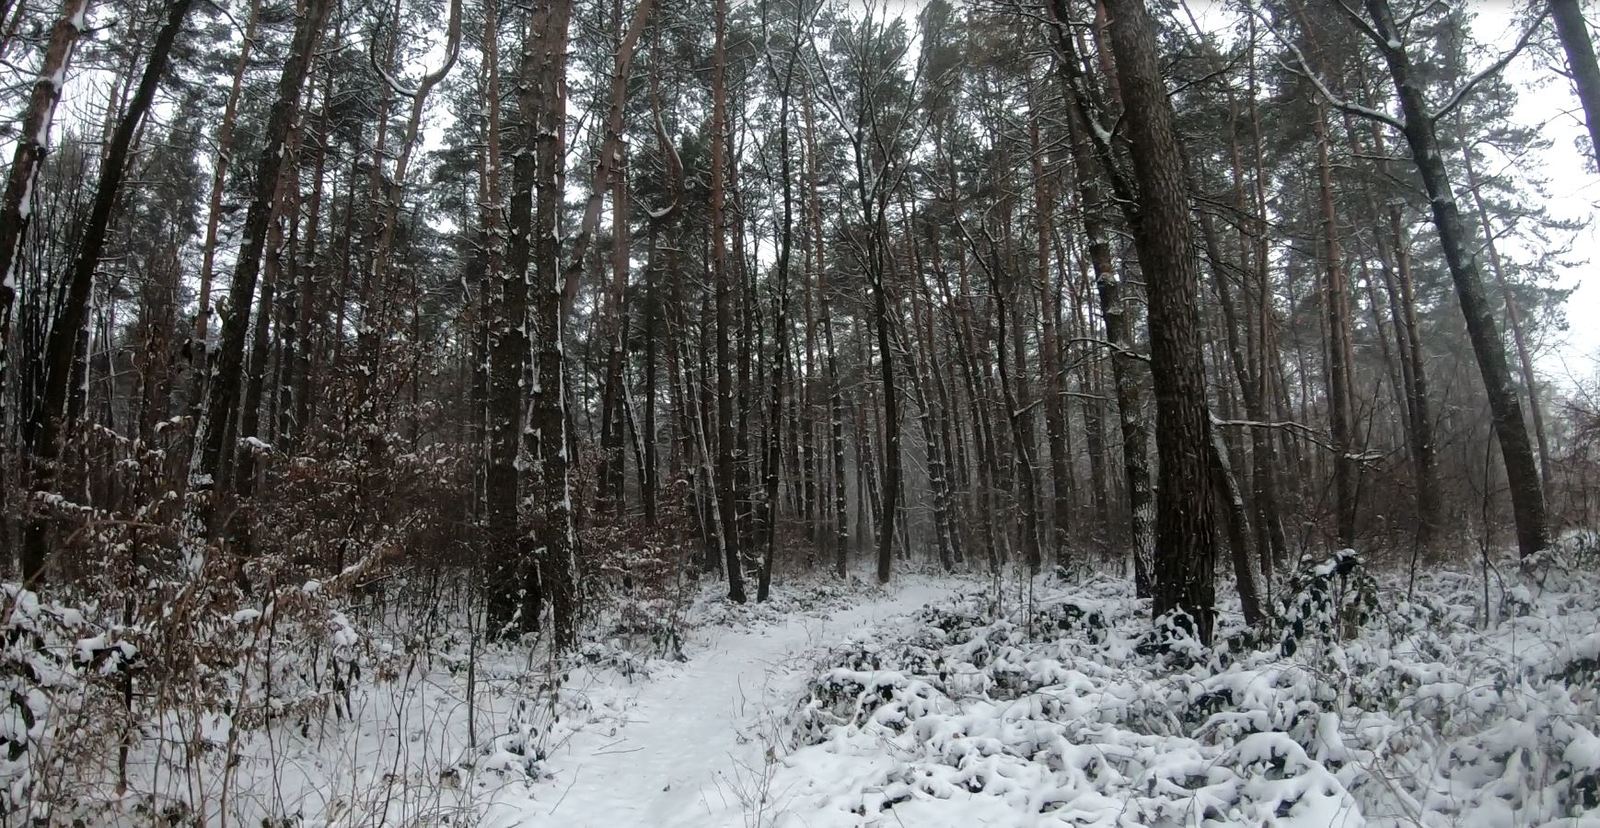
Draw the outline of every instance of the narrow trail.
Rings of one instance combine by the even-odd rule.
[[[586,729],[553,753],[546,764],[554,776],[538,802],[525,803],[515,812],[492,813],[485,826],[589,828],[745,826],[758,805],[768,763],[767,748],[779,735],[782,721],[805,683],[817,654],[953,592],[961,582],[912,578],[862,597],[864,604],[830,614],[810,613],[746,629],[700,628],[685,648],[689,661],[675,670],[642,681],[618,725]],[[768,801],[782,807],[782,791],[768,791]]]

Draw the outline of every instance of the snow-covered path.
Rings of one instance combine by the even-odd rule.
[[[773,743],[789,706],[803,689],[809,667],[820,651],[867,633],[893,618],[949,594],[958,582],[910,578],[863,597],[866,603],[830,614],[805,614],[750,629],[700,628],[686,647],[688,663],[638,683],[622,722],[593,724],[553,753],[547,765],[556,778],[542,787],[540,800],[506,804],[491,811],[485,826],[588,828],[745,826],[754,818],[768,769],[767,746]],[[767,791],[767,813],[782,805],[782,791]]]

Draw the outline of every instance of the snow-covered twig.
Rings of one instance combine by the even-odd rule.
[[[1402,120],[1381,111],[1347,101],[1336,94],[1329,88],[1311,67],[1310,62],[1297,44],[1277,30],[1261,11],[1252,7],[1252,11],[1264,28],[1271,32],[1277,40],[1293,53],[1296,66],[1279,59],[1278,63],[1284,69],[1309,81],[1330,106],[1343,112],[1378,121],[1403,132],[1405,126]],[[1380,41],[1380,48],[1399,49],[1399,43]],[[1370,36],[1377,37],[1375,32]]]
[[[1515,45],[1497,60],[1474,75],[1461,85],[1431,117],[1434,122],[1440,121],[1456,109],[1480,84],[1499,73],[1513,60],[1518,56],[1529,43],[1533,34],[1542,26],[1548,8],[1541,5],[1541,11],[1519,38]]]

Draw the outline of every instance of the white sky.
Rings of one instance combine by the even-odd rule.
[[[1540,368],[1548,380],[1565,385],[1594,376],[1600,356],[1600,280],[1593,275],[1594,260],[1600,257],[1600,234],[1592,221],[1600,204],[1600,177],[1593,173],[1579,147],[1586,132],[1582,111],[1570,83],[1544,66],[1530,53],[1519,57],[1508,70],[1521,95],[1514,115],[1523,125],[1539,127],[1553,144],[1541,159],[1550,197],[1548,206],[1554,217],[1579,220],[1584,226],[1574,241],[1574,257],[1584,263],[1561,271],[1562,285],[1576,288],[1567,305],[1569,328],[1564,339],[1540,355]],[[1480,0],[1475,4],[1478,15],[1474,28],[1479,38],[1508,48],[1518,35],[1512,4],[1501,0]]]

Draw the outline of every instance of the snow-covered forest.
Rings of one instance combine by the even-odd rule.
[[[1580,825],[1600,818],[1600,354],[1572,354],[1565,333],[1600,321],[1571,297],[1592,217],[1554,209],[1551,183],[1595,174],[1600,152],[1600,68],[1580,0],[212,0],[0,0],[0,826],[365,826]],[[1527,121],[1529,96],[1559,101],[1554,121]],[[1578,147],[1584,168],[1552,167],[1559,141]]]

